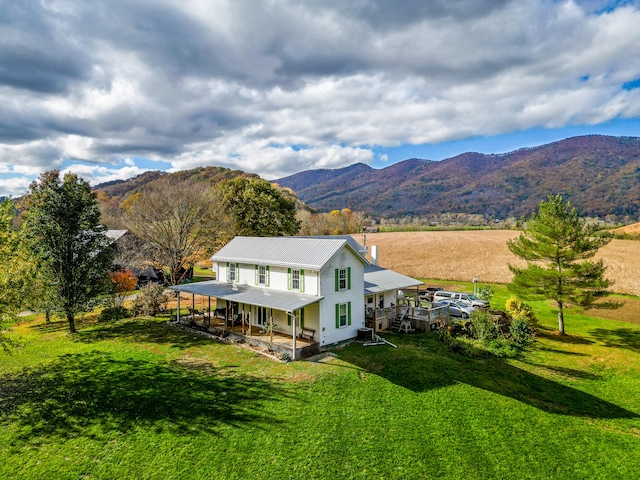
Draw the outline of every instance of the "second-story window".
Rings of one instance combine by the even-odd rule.
[[[266,266],[259,266],[258,281],[259,285],[266,285]]]
[[[229,281],[232,282],[236,282],[237,280],[237,272],[236,265],[235,263],[231,263],[229,266]]]
[[[300,270],[295,270],[294,268],[291,273],[291,286],[293,290],[300,290]]]
[[[339,269],[339,289],[342,290],[347,288],[347,270],[345,269]]]

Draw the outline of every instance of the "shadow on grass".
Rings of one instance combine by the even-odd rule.
[[[203,337],[187,333],[168,324],[166,320],[142,317],[98,324],[93,328],[80,331],[73,337],[73,341],[84,343],[94,343],[106,340],[116,339],[135,343],[155,343],[171,345],[177,347],[186,348],[212,341]]]
[[[176,362],[160,364],[134,359],[121,360],[100,352],[61,356],[58,361],[10,375],[0,376],[0,425],[11,425],[17,429],[18,440],[37,442],[48,437],[68,438],[74,436],[87,436],[93,438],[108,438],[141,426],[151,426],[157,431],[173,431],[181,435],[215,434],[223,424],[239,427],[250,423],[254,427],[275,422],[260,413],[265,402],[281,400],[285,395],[282,389],[272,382],[205,365],[187,365]]]
[[[570,356],[588,356],[587,354],[579,352],[574,352],[563,350],[555,349],[543,346],[536,348],[541,351],[549,352]]]
[[[543,328],[538,328],[537,337],[543,338],[561,343],[581,345],[586,345],[593,344],[593,341],[585,338],[572,335],[568,334],[561,334],[556,330],[549,329]]]
[[[39,323],[29,326],[29,330],[30,329],[42,334],[49,333],[57,332],[66,330],[67,332],[69,329],[69,324],[67,320],[60,320],[52,321],[48,323],[45,322]],[[79,324],[75,326],[79,328]]]
[[[398,385],[416,392],[420,392],[461,383],[470,385],[515,399],[546,412],[565,415],[612,419],[617,418],[638,418],[638,414],[589,394],[554,381],[538,376],[516,367],[497,357],[472,358],[454,354],[442,343],[437,339],[437,335],[427,333],[407,336],[393,335],[384,336],[400,348],[350,346],[340,352],[340,357],[347,361]],[[577,371],[566,371],[562,374],[573,374],[577,377]]]
[[[601,379],[601,376],[588,372],[581,370],[557,366],[548,365],[532,363],[533,362],[526,362],[530,365],[544,369],[550,372],[558,374],[570,379],[597,380]]]
[[[640,329],[624,328],[609,329],[599,328],[588,332],[608,347],[624,348],[636,352],[640,352]]]

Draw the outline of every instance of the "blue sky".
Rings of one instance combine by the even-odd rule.
[[[258,3],[247,0],[114,0],[102,3],[63,0],[10,2],[1,0],[0,41],[0,195],[22,195],[41,172],[53,169],[75,172],[93,184],[136,176],[148,170],[175,171],[210,165],[241,169],[271,180],[309,169],[340,168],[360,161],[379,169],[410,157],[438,160],[469,151],[501,153],[584,134],[640,136],[640,7],[637,1],[467,0],[389,0],[325,1],[279,0]]]

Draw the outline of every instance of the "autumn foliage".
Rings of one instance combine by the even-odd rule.
[[[109,272],[109,276],[112,283],[112,302],[114,307],[123,306],[126,293],[135,289],[137,285],[137,279],[134,273],[130,270],[123,271]]]

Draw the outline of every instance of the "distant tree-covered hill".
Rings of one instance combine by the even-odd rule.
[[[149,171],[128,180],[121,180],[103,183],[95,186],[93,190],[98,192],[102,192],[110,197],[117,197],[121,200],[153,184],[158,178],[168,176],[178,181],[185,179],[194,179],[212,184],[213,185],[225,180],[231,179],[240,176],[253,177],[257,178],[258,176],[254,174],[249,174],[239,170],[233,170],[222,167],[207,166],[188,170],[171,173],[156,171]]]
[[[308,205],[321,211],[348,208],[377,216],[392,217],[456,212],[498,217],[529,215],[548,194],[562,193],[580,210],[581,215],[598,216],[613,215],[637,218],[640,213],[640,138],[592,135],[571,138],[538,147],[522,149],[510,153],[488,155],[477,153],[466,153],[441,161],[410,159],[379,170],[360,164],[334,170],[310,170],[277,180],[280,185],[291,188]]]

